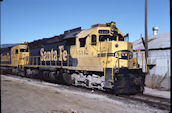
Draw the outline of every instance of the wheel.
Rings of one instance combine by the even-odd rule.
[[[88,88],[92,88],[92,86],[90,80],[86,79],[86,85]]]
[[[49,75],[51,82],[55,83],[56,82],[55,73],[56,72],[50,72]]]
[[[49,75],[48,77],[49,73],[48,71],[44,71],[43,74],[42,80],[43,78],[43,80],[48,82],[49,81],[49,77],[48,79]]]
[[[86,81],[85,80],[86,85],[88,88],[92,88],[91,80],[91,76],[89,75],[88,74]]]
[[[26,69],[26,76],[27,78],[31,78],[32,71],[30,69]]]
[[[72,84],[72,80],[71,75],[67,73],[63,73],[63,75],[62,76],[64,81],[66,85],[71,85]]]

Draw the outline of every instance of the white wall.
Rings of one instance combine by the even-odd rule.
[[[155,66],[151,69],[150,69],[149,73],[150,71],[150,77],[153,75],[157,76],[161,76],[158,78],[163,78],[165,75],[165,78],[162,83],[161,86],[162,87],[166,88],[164,89],[169,89],[170,87],[171,81],[170,83],[171,71],[171,62],[170,53],[170,49],[166,49],[168,50],[150,50],[148,53],[148,64],[155,64]],[[144,51],[140,52],[144,54],[141,54],[141,58],[138,58],[138,62],[140,65],[141,67],[142,65],[142,56],[143,58],[143,70],[145,73],[145,66]],[[136,57],[135,53],[133,56]],[[152,79],[150,78],[148,77],[147,79]]]

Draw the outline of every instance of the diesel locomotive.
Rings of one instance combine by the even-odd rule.
[[[133,44],[128,41],[128,35],[123,35],[118,29],[115,22],[111,22],[104,24],[98,24],[92,25],[90,29],[82,30],[81,27],[65,31],[63,34],[49,38],[40,39],[29,43],[25,43],[19,44],[15,46],[1,49],[1,69],[3,73],[13,73],[18,75],[32,78],[36,78],[51,82],[58,83],[64,83],[68,85],[82,86],[89,88],[94,88],[106,91],[112,91],[116,94],[132,94],[143,93],[144,89],[145,74],[142,70],[138,65],[137,58],[133,58]]]

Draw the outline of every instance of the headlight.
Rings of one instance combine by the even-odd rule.
[[[116,49],[119,45],[117,44],[115,44]]]

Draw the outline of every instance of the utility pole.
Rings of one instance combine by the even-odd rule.
[[[147,73],[149,73],[149,67],[147,65],[148,61],[147,63],[148,59],[147,61],[148,57],[148,40],[147,27],[147,0],[145,0],[145,56],[146,66],[145,64],[146,67],[145,68]]]
[[[145,59],[147,63],[148,53],[148,40],[147,27],[147,0],[145,0],[145,55],[146,59]]]

